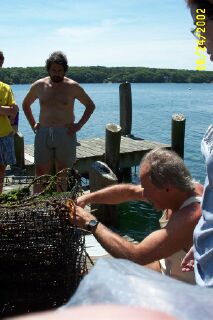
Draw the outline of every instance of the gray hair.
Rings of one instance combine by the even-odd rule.
[[[189,171],[184,164],[183,160],[174,152],[169,150],[163,149],[158,148],[153,150],[146,154],[141,163],[142,166],[144,162],[148,162],[150,167],[149,175],[152,183],[159,188],[163,188],[166,184],[170,184],[180,190],[185,191],[192,191],[195,187],[194,182]]]

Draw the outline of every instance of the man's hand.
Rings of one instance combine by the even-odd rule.
[[[193,247],[191,247],[191,248],[185,256],[181,264],[181,268],[183,272],[187,272],[195,270],[194,269],[194,256]]]
[[[33,129],[34,133],[36,133],[36,132],[40,127],[40,123],[35,123],[35,124],[32,129]]]
[[[82,208],[84,208],[87,204],[87,202],[85,200],[85,195],[83,195],[77,198],[77,205]]]
[[[80,123],[73,123],[67,126],[68,130],[67,129],[67,134],[71,136],[82,128],[81,127],[79,124]]]
[[[87,211],[78,206],[75,206],[75,210],[70,210],[70,219],[72,224],[77,226],[78,227],[83,229],[87,229],[86,226],[86,224],[90,221],[97,218],[94,217],[94,216]]]

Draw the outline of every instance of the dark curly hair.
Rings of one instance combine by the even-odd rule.
[[[46,68],[48,72],[51,66],[53,62],[54,63],[55,63],[63,66],[65,73],[68,69],[68,61],[66,55],[61,51],[55,51],[57,52],[53,52],[46,61]]]

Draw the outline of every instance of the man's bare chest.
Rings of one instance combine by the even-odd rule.
[[[49,104],[53,105],[57,104],[64,105],[68,105],[73,104],[75,98],[73,94],[69,91],[65,89],[59,89],[61,88],[56,89],[50,88],[45,88],[45,89],[40,91],[39,98],[40,102],[43,104]]]

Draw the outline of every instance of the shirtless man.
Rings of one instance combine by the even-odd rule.
[[[71,167],[76,160],[76,134],[88,120],[95,108],[94,103],[79,84],[71,79],[64,76],[68,68],[68,63],[65,55],[61,51],[52,53],[46,62],[46,66],[49,76],[41,79],[35,82],[26,96],[23,102],[23,109],[27,119],[32,129],[35,133],[34,153],[35,161],[35,172],[37,177],[51,172],[53,162],[56,169],[56,173],[65,168]],[[74,107],[75,99],[78,99],[85,107],[85,111],[79,121],[75,124]],[[36,122],[31,110],[31,106],[36,99],[39,99],[40,107],[39,123]],[[42,191],[42,184],[36,184],[34,190],[35,193]]]
[[[129,184],[120,184],[110,187],[79,197],[77,201],[76,213],[71,216],[72,222],[77,224],[81,228],[91,231],[95,237],[106,250],[114,257],[128,259],[142,265],[148,265],[152,268],[166,274],[191,283],[194,280],[184,278],[186,274],[181,271],[180,262],[176,263],[180,256],[184,257],[185,253],[191,247],[193,239],[193,230],[199,219],[201,214],[200,203],[200,196],[202,193],[202,186],[193,182],[189,172],[185,166],[182,159],[173,152],[161,149],[157,149],[148,153],[144,158],[141,164],[140,173],[141,186]],[[93,215],[83,209],[88,203],[95,203],[116,204],[132,200],[149,201],[158,210],[164,210],[164,218],[161,229],[153,232],[138,244],[131,243],[122,237],[113,232],[97,221]],[[178,252],[178,258],[172,256]]]

